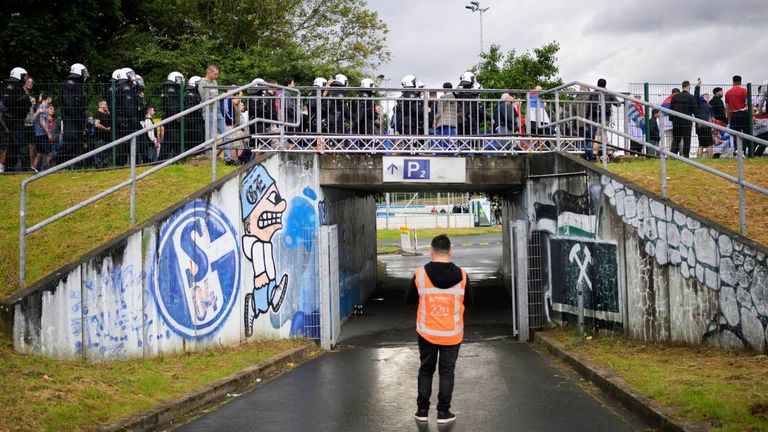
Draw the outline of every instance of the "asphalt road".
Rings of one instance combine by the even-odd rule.
[[[465,339],[459,354],[452,410],[458,417],[454,424],[437,426],[434,408],[430,413],[430,421],[425,424],[415,422],[416,377],[419,364],[414,325],[415,306],[403,305],[403,291],[414,267],[427,261],[427,257],[380,256],[386,266],[387,280],[365,305],[363,316],[350,318],[343,328],[339,348],[274,379],[179,428],[180,431],[444,431],[588,431],[593,432],[648,431],[647,425],[577,377],[574,372],[528,344],[514,341],[510,298],[495,275],[501,258],[501,248],[490,244],[455,248],[455,261],[471,269],[478,299],[476,306],[467,309]],[[437,375],[434,382],[433,407],[436,403]]]

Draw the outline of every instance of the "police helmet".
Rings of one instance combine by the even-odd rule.
[[[86,81],[89,76],[87,69],[83,64],[79,63],[76,63],[70,66],[70,74],[81,76],[83,81]]]
[[[365,88],[372,88],[376,85],[375,84],[373,80],[369,78],[364,78],[366,79],[362,79],[361,82],[360,87]]]
[[[134,82],[139,89],[143,89],[145,86],[145,84],[143,78],[139,75],[134,73],[133,76],[134,77],[132,81]]]
[[[11,70],[10,75],[11,78],[15,78],[19,80],[20,81],[26,81],[27,76],[27,72],[24,68],[18,67],[16,67]]]
[[[184,82],[184,75],[177,71],[175,71],[170,73],[167,77],[167,81],[171,81],[177,84],[183,84]]]
[[[401,83],[402,87],[405,88],[416,88],[417,82],[417,78],[413,75],[407,75],[402,78]]]
[[[325,78],[321,77],[316,77],[313,82],[313,86],[318,87],[324,87],[327,85],[327,81]]]
[[[475,74],[473,72],[467,71],[463,73],[462,73],[459,80],[460,81],[459,86],[461,87],[470,88],[475,84],[476,80]]]
[[[201,79],[201,77],[199,76],[193,76],[189,78],[188,86],[192,88],[196,88],[197,84]]]
[[[333,86],[342,86],[346,87],[348,84],[348,78],[343,74],[336,74],[333,79],[333,82],[330,84]]]
[[[417,81],[416,83],[416,87],[419,88],[424,88],[425,86],[423,82],[421,81]]]

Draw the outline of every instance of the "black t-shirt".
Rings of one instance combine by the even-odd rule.
[[[94,121],[99,120],[100,124],[105,127],[111,127],[111,115],[98,111],[93,115]],[[96,127],[96,138],[103,141],[108,142],[112,141],[111,131],[107,131]]]

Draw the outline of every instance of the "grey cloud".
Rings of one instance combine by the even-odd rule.
[[[705,30],[710,27],[720,27],[735,31],[749,27],[764,27],[768,21],[768,9],[765,0],[735,0],[727,2],[718,2],[695,0],[661,0],[633,1],[625,0],[616,2],[601,9],[585,23],[583,30],[587,32],[610,33],[642,33],[697,31]]]

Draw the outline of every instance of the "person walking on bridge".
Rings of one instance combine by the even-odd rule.
[[[418,344],[421,364],[418,375],[418,388],[416,420],[420,422],[428,422],[428,417],[433,377],[437,364],[440,376],[437,410],[437,422],[441,424],[453,422],[456,417],[450,410],[454,383],[454,372],[459,351],[463,336],[464,321],[463,316],[466,304],[471,304],[471,292],[469,288],[469,279],[465,271],[451,262],[451,243],[448,237],[443,234],[432,239],[430,250],[431,262],[415,270],[415,274],[406,293],[406,303],[411,304],[418,303],[416,330],[418,334]]]

